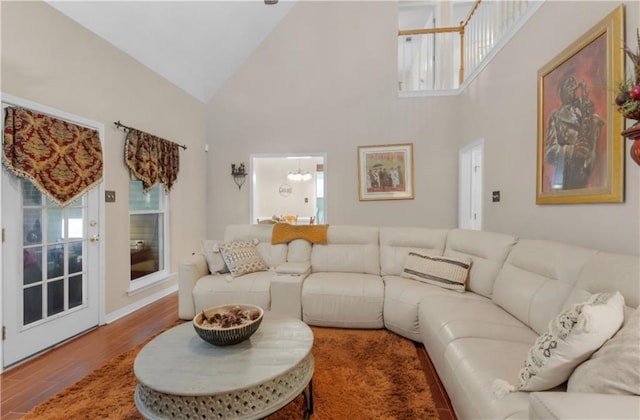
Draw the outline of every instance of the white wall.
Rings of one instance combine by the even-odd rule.
[[[207,137],[215,153],[209,153],[209,211],[208,236],[219,237],[228,223],[244,223],[248,218],[248,190],[238,191],[227,175],[230,162],[246,161],[251,153],[327,153],[328,210],[331,224],[354,224],[455,227],[457,216],[457,150],[479,138],[485,138],[484,229],[531,237],[557,240],[614,252],[640,255],[639,168],[628,157],[625,166],[626,200],[623,204],[535,205],[537,71],[617,6],[616,2],[548,1],[461,96],[399,99],[397,98],[397,11],[395,2],[299,2],[275,30],[207,105]],[[357,145],[414,142],[416,200],[365,202],[358,201],[357,178]],[[627,39],[634,41],[639,21],[638,2],[626,1]],[[502,202],[494,204],[490,200],[492,190],[502,191]]]
[[[114,126],[113,122],[119,120],[126,124],[188,146],[188,150],[180,152],[181,166],[177,184],[171,194],[171,271],[177,271],[177,261],[182,257],[200,249],[199,239],[206,237],[202,228],[205,217],[205,120],[204,105],[103,40],[99,38],[43,2],[3,2],[1,4],[1,90],[5,93],[103,123],[105,127],[104,152],[105,165],[104,176],[104,189],[116,191],[116,203],[105,203],[105,236],[102,240],[106,255],[105,277],[106,281],[106,315],[145,299],[151,295],[176,284],[176,280],[131,296],[126,296],[129,285],[129,243],[128,198],[129,173],[124,163],[123,155],[125,134]]]
[[[247,161],[250,154],[326,152],[327,156],[327,212],[330,224],[419,225],[454,227],[457,221],[457,147],[447,132],[457,123],[454,111],[455,98],[398,99],[396,60],[397,6],[395,2],[299,2],[236,74],[221,89],[208,105],[208,138],[213,153],[209,153],[209,209],[213,217],[209,217],[208,234],[212,238],[221,236],[226,225],[232,223],[245,223],[249,216],[249,190],[236,188],[227,173],[231,162]],[[373,201],[359,202],[358,197],[357,171],[357,145],[414,142],[416,200]]]
[[[522,237],[552,239],[613,252],[640,255],[640,169],[629,157],[630,142],[626,140],[625,169],[626,198],[624,203],[604,204],[536,205],[537,85],[537,71],[616,8],[619,2],[592,2],[547,1],[464,93],[460,96],[459,102],[464,119],[458,138],[465,144],[481,137],[485,139],[484,162],[485,173],[484,188],[484,230],[514,233]],[[635,50],[636,30],[639,24],[639,3],[628,1],[626,5],[626,38]],[[491,203],[491,191],[501,190],[501,203]]]

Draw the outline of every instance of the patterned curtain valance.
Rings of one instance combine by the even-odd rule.
[[[102,181],[103,173],[103,162],[101,142],[97,131],[46,115],[18,107],[7,107],[3,143],[3,164],[18,176],[29,179],[39,190],[61,206],[65,206]]]
[[[179,145],[175,143],[135,129],[129,129],[127,134],[125,148],[125,157],[126,163],[133,175],[143,183],[143,191],[147,191],[154,187],[158,182],[162,183],[167,193],[171,190],[177,180],[177,176],[179,171]]]

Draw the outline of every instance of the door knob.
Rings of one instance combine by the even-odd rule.
[[[90,236],[89,240],[92,242],[98,242],[99,240],[99,235],[97,234]]]

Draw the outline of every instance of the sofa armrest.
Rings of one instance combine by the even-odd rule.
[[[190,320],[195,316],[195,306],[192,292],[195,285],[200,278],[209,274],[207,262],[203,254],[198,253],[184,258],[180,260],[178,274],[179,316],[181,319]]]
[[[640,396],[608,394],[557,392],[532,392],[529,396],[529,419],[536,419],[622,419],[635,419],[640,418]]]
[[[310,261],[304,261],[302,262],[287,262],[279,265],[275,268],[276,274],[283,274],[288,275],[286,274],[297,275],[309,275],[311,268]]]
[[[270,286],[271,298],[271,311],[277,313],[289,316],[298,319],[302,319],[302,306],[301,301],[302,287],[303,283],[309,272],[308,270],[302,274],[284,274],[276,273],[272,278]]]

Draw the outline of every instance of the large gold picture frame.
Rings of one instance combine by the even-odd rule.
[[[363,146],[358,146],[358,168],[359,198],[362,201],[414,199],[413,143],[395,144]]]
[[[538,71],[537,184],[536,204],[560,204],[622,202],[624,198],[623,170],[624,160],[624,142],[621,134],[623,118],[615,109],[616,83],[624,79],[624,36],[623,32],[624,8],[620,6]]]

